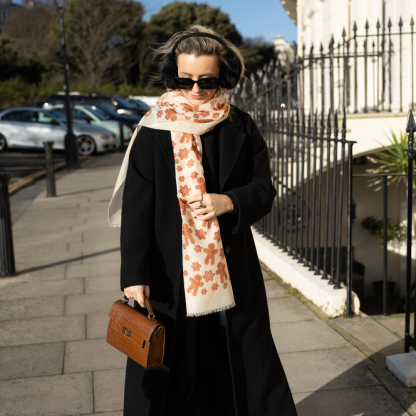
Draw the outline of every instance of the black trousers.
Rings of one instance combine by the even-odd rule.
[[[235,410],[232,387],[232,382],[227,344],[226,329],[221,323],[220,313],[213,313],[197,317],[186,317],[185,291],[180,289],[177,315],[175,341],[172,360],[167,402],[166,416],[235,416]]]

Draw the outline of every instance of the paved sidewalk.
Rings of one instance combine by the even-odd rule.
[[[42,193],[13,225],[16,259],[19,276],[0,280],[0,416],[66,416],[100,414],[111,416],[122,416],[125,357],[105,342],[109,311],[112,303],[123,294],[119,289],[119,230],[107,226],[107,208],[122,158],[118,153],[89,163],[86,168],[63,176],[56,185],[59,197],[46,199]],[[272,332],[295,399],[300,416],[403,416],[407,414],[387,392],[369,370],[370,360],[309,308],[277,282],[265,269],[264,273],[270,312]]]

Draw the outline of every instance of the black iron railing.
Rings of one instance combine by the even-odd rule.
[[[406,285],[405,308],[405,352],[409,352],[411,345],[416,351],[416,301],[413,307],[413,312],[415,312],[414,327],[415,333],[415,337],[411,337],[410,332],[410,327],[411,299],[412,288],[411,281],[412,244],[412,226],[411,228],[413,213],[413,161],[416,157],[416,150],[413,149],[415,132],[416,132],[416,125],[412,110],[410,110],[408,116],[406,128],[406,131],[408,135],[408,148],[404,150],[408,151],[408,178],[407,182],[408,186],[407,194],[408,198],[407,205],[407,245],[406,268]]]
[[[416,107],[415,102],[414,62],[415,58],[414,31],[414,20],[412,16],[405,26],[401,17],[395,26],[389,18],[387,26],[377,21],[372,31],[368,20],[361,29],[354,23],[352,28],[353,36],[348,39],[344,28],[337,44],[332,36],[327,48],[321,43],[318,49],[313,43],[306,51],[305,44],[299,52],[295,44],[295,58],[293,62],[282,63],[279,59],[267,65],[251,78],[252,83],[257,85],[257,89],[261,88],[264,81],[277,82],[278,78],[282,78],[279,105],[297,105],[308,113],[318,108],[319,114],[326,114],[337,108],[346,108],[347,113],[365,113],[387,111],[405,112]],[[242,87],[236,89],[233,94],[244,100],[249,100],[255,93],[255,89],[246,89]]]
[[[342,117],[342,126],[339,127],[340,117],[337,111],[327,115],[314,113],[307,115],[297,107],[291,108],[291,77],[277,78],[277,82],[269,82],[266,76],[261,85],[253,79],[251,85],[243,84],[244,95],[231,95],[231,101],[252,116],[268,146],[272,178],[278,194],[271,212],[255,225],[255,229],[316,275],[319,275],[336,289],[341,289],[340,281],[344,280],[348,288],[347,303],[347,314],[351,317],[351,282],[352,260],[351,232],[352,182],[352,150],[354,142],[346,140],[346,112]],[[282,106],[283,86],[288,93],[288,106]],[[246,95],[251,95],[250,100],[243,100]],[[341,272],[344,272],[344,278],[340,278]]]

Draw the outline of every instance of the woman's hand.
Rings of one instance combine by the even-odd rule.
[[[146,306],[144,300],[144,294],[145,292],[148,298],[150,295],[150,287],[147,285],[137,285],[135,286],[131,286],[124,289],[124,292],[127,297],[131,299],[135,299],[140,305],[141,307],[146,308]]]
[[[208,220],[233,210],[233,204],[231,200],[228,196],[224,195],[211,193],[212,194],[195,195],[191,196],[187,201],[187,203],[192,209],[197,218],[198,219],[204,221]],[[202,202],[207,208],[199,208],[200,204],[201,198],[203,198]]]

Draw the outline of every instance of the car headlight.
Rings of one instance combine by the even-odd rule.
[[[110,133],[96,133],[95,136],[100,139],[106,140],[111,139],[115,137],[115,135]]]

